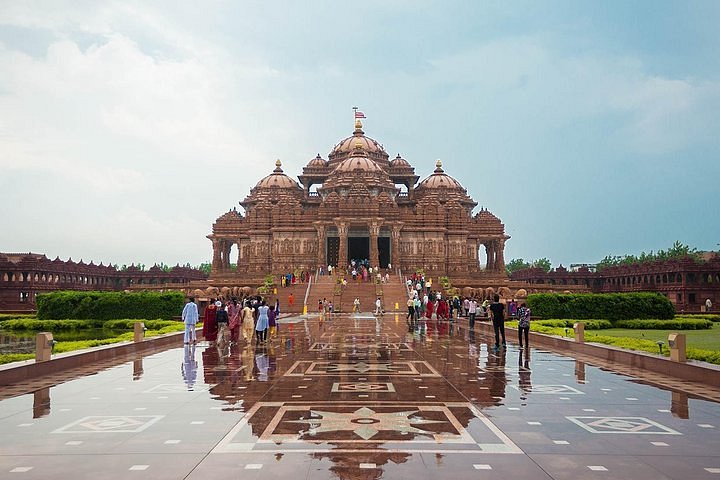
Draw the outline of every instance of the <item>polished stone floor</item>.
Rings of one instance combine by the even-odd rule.
[[[1,389],[0,405],[0,478],[36,479],[59,478],[94,479],[132,478],[355,479],[585,479],[720,479],[720,404],[693,395],[653,385],[645,379],[620,374],[556,353],[534,349],[525,353],[512,342],[505,351],[493,351],[489,337],[467,330],[465,321],[424,325],[410,332],[402,315],[380,318],[367,313],[324,320],[315,315],[282,319],[278,337],[265,346],[241,345],[219,349],[206,343],[160,351],[141,358],[113,362]]]

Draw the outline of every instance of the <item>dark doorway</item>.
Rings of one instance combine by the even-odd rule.
[[[379,237],[377,241],[378,243],[379,265],[382,268],[387,268],[390,261],[390,237]]]
[[[348,260],[362,260],[369,259],[369,237],[348,237]]]
[[[339,237],[327,237],[327,251],[326,260],[328,265],[338,266],[339,258]]]

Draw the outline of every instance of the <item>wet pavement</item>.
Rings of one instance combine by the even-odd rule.
[[[132,360],[89,366],[85,371],[65,372],[27,384],[2,388],[0,401],[0,478],[112,478],[375,479],[467,479],[490,478],[517,479],[691,479],[720,478],[720,404],[653,384],[646,379],[616,373],[555,353],[533,349],[527,355],[514,344],[495,352],[488,336],[466,330],[464,321],[426,324],[410,333],[402,316],[388,315],[379,320],[369,313],[322,320],[315,316],[282,319],[278,337],[265,346],[241,344],[223,349],[204,343],[171,349]]]

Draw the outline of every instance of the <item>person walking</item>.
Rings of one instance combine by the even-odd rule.
[[[196,325],[199,319],[199,316],[197,306],[194,297],[190,297],[188,302],[185,305],[182,312],[182,319],[185,326],[184,341],[184,345],[194,344],[197,342],[196,335]]]
[[[469,300],[468,304],[469,326],[470,329],[474,329],[475,322],[477,310],[477,303],[475,299],[476,298],[473,298]]]
[[[254,319],[253,310],[250,305],[250,301],[246,301],[241,313],[242,324],[242,328],[243,336],[246,342],[250,342],[253,336],[254,330]]]
[[[217,307],[213,298],[210,303],[206,308],[204,313],[203,326],[203,337],[211,343],[216,341],[218,332],[216,319]]]
[[[375,309],[375,315],[382,315],[382,303],[380,297],[377,297],[375,304],[376,308]]]
[[[517,313],[518,317],[518,333],[519,347],[522,351],[524,345],[525,349],[529,349],[529,336],[530,324],[531,310],[527,307],[525,303],[522,303],[519,308]],[[523,335],[525,339],[525,341],[523,345]]]
[[[359,313],[360,311],[360,302],[359,297],[356,297],[353,302],[353,312],[355,313]]]
[[[497,351],[500,347],[500,336],[502,336],[502,347],[506,349],[506,342],[504,322],[504,305],[499,302],[499,294],[494,294],[494,301],[489,307],[492,314],[492,320],[495,338],[495,348]]]
[[[229,340],[228,338],[230,334],[228,327],[229,319],[228,314],[223,305],[222,301],[218,300],[215,304],[217,310],[216,313],[216,320],[218,327],[218,334],[219,340],[224,346]]]
[[[257,336],[256,340],[256,344],[265,343],[267,339],[267,333],[269,326],[269,321],[268,314],[269,308],[266,304],[266,300],[263,300],[258,308],[258,318],[255,327],[256,334]]]
[[[229,320],[230,335],[231,343],[235,343],[239,341],[240,325],[240,318],[241,308],[237,301],[234,297],[231,302],[228,304],[227,309]]]

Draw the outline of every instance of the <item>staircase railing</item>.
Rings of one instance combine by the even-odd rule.
[[[306,309],[308,304],[308,300],[312,283],[312,276],[310,276],[306,290],[303,304],[304,308],[304,310]]]

